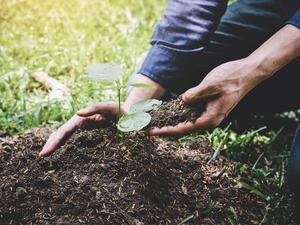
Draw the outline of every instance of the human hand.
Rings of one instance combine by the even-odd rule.
[[[51,135],[42,150],[39,154],[41,157],[45,157],[49,156],[69,137],[78,129],[87,127],[100,125],[106,123],[108,123],[115,118],[119,111],[118,105],[110,102],[104,103],[96,103],[89,106],[83,109],[78,112],[74,116]],[[120,113],[125,114],[125,112],[123,111]]]
[[[181,123],[176,126],[172,127],[154,128],[149,131],[149,135],[158,136],[181,135],[200,129],[207,129],[217,127],[228,115],[232,110],[248,92],[258,84],[261,80],[259,71],[248,61],[244,59],[230,62],[221,65],[212,70],[203,80],[199,85],[186,91],[183,95],[183,101],[191,105],[204,100],[206,104],[206,109],[198,119],[194,122]]]

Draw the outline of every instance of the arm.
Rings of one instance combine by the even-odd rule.
[[[128,111],[131,105],[139,101],[150,98],[161,98],[166,92],[166,90],[173,91],[180,91],[180,89],[186,89],[183,84],[190,85],[185,82],[188,76],[191,83],[193,77],[197,77],[197,71],[195,67],[197,64],[195,55],[199,54],[216,28],[222,15],[224,14],[227,4],[227,0],[213,0],[209,1],[203,0],[170,0],[162,20],[157,25],[151,41],[152,47],[139,72],[140,74],[138,80],[135,80],[136,83],[148,83],[155,87],[154,89],[134,88],[131,91],[124,105],[124,110]]]
[[[212,128],[218,126],[231,111],[247,93],[253,89],[256,85],[272,76],[280,69],[300,55],[300,29],[295,26],[288,24],[280,30],[249,56],[243,59],[226,63],[219,66],[210,72],[199,85],[187,91],[183,96],[183,100],[191,104],[203,100],[207,101],[207,106],[205,112],[193,123],[180,124],[175,127],[167,127],[160,129],[151,130],[150,135],[168,135],[183,134],[198,129]]]
[[[182,92],[189,88],[198,75],[196,70],[197,66],[197,55],[200,55],[203,48],[208,42],[212,33],[215,31],[221,17],[225,12],[227,5],[227,0],[170,0],[162,20],[157,25],[151,41],[152,47],[147,56],[139,72],[159,84],[166,89],[173,92]]]
[[[175,91],[185,90],[190,87],[189,83],[192,83],[192,77],[197,77],[197,70],[195,69],[197,64],[197,59],[196,55],[200,53],[203,48],[216,28],[222,15],[224,14],[227,4],[227,0],[212,0],[208,1],[204,0],[170,0],[162,20],[157,25],[151,41],[152,47],[139,71],[140,74],[138,80],[135,80],[136,83],[148,83],[155,87],[154,89],[134,88],[131,91],[124,105],[125,111],[128,111],[131,105],[139,101],[150,98],[160,98],[165,94],[167,90],[177,92]],[[188,84],[185,80],[189,80]]]

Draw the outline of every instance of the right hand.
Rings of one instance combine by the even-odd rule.
[[[116,117],[119,112],[118,106],[116,103],[107,102],[103,103],[96,103],[89,106],[83,109],[78,112],[74,116],[51,135],[42,150],[38,155],[42,157],[47,157],[51,155],[60,145],[78,129],[87,127],[100,125],[105,123],[109,123],[111,121]],[[123,110],[121,113],[124,114]]]

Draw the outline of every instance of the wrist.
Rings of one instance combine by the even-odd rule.
[[[254,84],[256,85],[261,82],[273,75],[274,72],[271,67],[267,65],[265,60],[263,58],[255,56],[256,55],[251,55],[247,57],[243,59],[242,58],[243,63],[243,67],[247,70],[250,77]]]
[[[142,101],[148,99],[159,99],[165,94],[166,90],[160,85],[149,78],[143,75],[139,74],[135,80],[131,83],[141,83],[148,84],[152,87],[150,88],[146,88],[132,87],[122,107],[125,112],[128,113],[132,105],[140,101]]]

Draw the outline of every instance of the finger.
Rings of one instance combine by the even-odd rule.
[[[193,123],[189,122],[185,123],[181,123],[176,126],[168,126],[160,128],[153,128],[148,131],[147,134],[151,136],[172,136],[185,134],[190,132],[194,130],[195,128]]]
[[[97,114],[87,117],[82,117],[87,120],[85,121],[84,125],[83,123],[81,127],[84,128],[90,129],[91,128],[103,128],[103,125],[106,125],[111,124],[112,121],[110,117],[103,114]]]
[[[189,104],[194,104],[200,101],[216,95],[219,92],[217,87],[215,86],[206,85],[201,83],[199,85],[186,91],[183,95],[182,97],[183,101]]]
[[[160,128],[153,128],[147,132],[148,135],[153,136],[171,136],[182,135],[190,133],[197,130],[204,130],[208,129],[213,128],[219,125],[222,120],[220,116],[214,116],[214,114],[203,113],[201,117],[196,120],[195,122],[191,122],[181,123],[176,126],[171,126]]]
[[[117,104],[112,102],[103,102],[99,103],[96,103],[89,106],[77,112],[77,115],[83,117],[87,117],[96,114],[101,114],[116,115],[119,113],[119,109]]]
[[[65,140],[68,137],[76,130],[76,128],[82,125],[84,121],[84,118],[81,118],[77,116],[73,116],[71,119],[62,126],[55,132],[50,136],[42,150],[39,154],[39,156],[44,157],[46,157],[52,154]]]
[[[95,125],[99,124],[99,122],[107,121],[107,119],[105,116],[98,114],[88,117],[80,117],[76,115],[74,116],[67,122],[51,135],[40,153],[38,154],[42,157],[46,157],[49,156],[58,148],[62,145],[65,140],[73,134],[76,130],[77,129],[82,127],[86,127],[89,125]]]
[[[46,145],[44,146],[42,150],[39,154],[40,157],[47,157],[51,155],[60,145],[61,141],[62,143],[63,136],[60,131],[55,131],[57,132],[53,133],[47,141]]]

